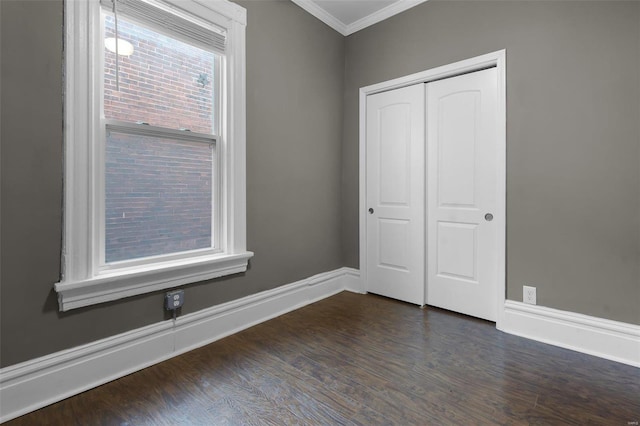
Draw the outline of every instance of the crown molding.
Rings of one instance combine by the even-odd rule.
[[[375,24],[429,0],[398,0],[394,3],[389,5],[384,8],[379,10],[348,25],[338,19],[316,4],[314,0],[293,0],[291,1],[300,7],[326,24],[344,36],[350,35],[360,30]]]
[[[292,0],[293,4],[294,3],[332,28],[344,36],[348,35],[347,30],[347,25],[342,22],[326,11],[311,0]]]
[[[390,5],[352,23],[346,26],[347,27],[345,35],[350,35],[365,28],[373,25],[389,18],[427,1],[429,0],[399,0]]]

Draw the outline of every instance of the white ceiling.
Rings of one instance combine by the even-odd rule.
[[[304,9],[337,31],[346,36],[397,14],[428,0],[291,0],[296,4]]]

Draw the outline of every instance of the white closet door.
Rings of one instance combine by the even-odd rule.
[[[367,144],[366,177],[368,210],[366,226],[367,232],[367,265],[367,291],[423,306],[425,299],[425,187],[424,164],[425,160],[424,97],[424,83],[367,96],[366,132]]]
[[[497,253],[498,246],[496,224],[491,220],[497,206],[497,70],[493,68],[427,84],[427,156],[428,210],[427,214],[428,242],[428,271],[427,304],[492,321],[496,321]]]

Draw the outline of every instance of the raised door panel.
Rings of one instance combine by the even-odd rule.
[[[447,95],[438,101],[438,135],[436,140],[438,156],[438,204],[442,207],[456,207],[471,208],[475,207],[476,190],[476,143],[478,114],[480,95],[479,91],[463,91]]]
[[[380,143],[380,169],[378,185],[380,192],[379,199],[381,205],[408,205],[410,186],[410,171],[409,156],[411,152],[411,133],[410,129],[411,111],[411,105],[406,103],[400,103],[383,106],[378,112]]]
[[[465,280],[469,282],[477,283],[478,258],[477,233],[477,225],[473,224],[439,221],[437,224],[437,232],[435,237],[437,241],[437,275],[441,277],[447,277]]]
[[[410,263],[410,257],[408,251],[410,244],[410,228],[411,224],[409,220],[389,219],[383,218],[378,220],[379,243],[378,250],[378,267],[390,268],[406,272],[409,271]]]

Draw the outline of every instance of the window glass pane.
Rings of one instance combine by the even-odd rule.
[[[111,50],[115,50],[115,23],[113,17],[106,15],[105,20],[104,112],[106,118],[134,122],[145,122],[151,125],[175,129],[183,128],[196,132],[214,134],[216,130],[214,124],[214,91],[216,86],[214,73],[216,58],[215,54],[159,33],[129,21],[119,16],[118,21],[119,39],[131,43],[134,52],[127,57],[121,53],[127,53],[122,42],[119,43],[119,91],[116,90],[116,54]]]
[[[131,135],[108,130],[106,139],[105,220],[105,262],[112,262],[212,247],[212,208],[213,144],[180,141],[152,136]]]

